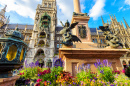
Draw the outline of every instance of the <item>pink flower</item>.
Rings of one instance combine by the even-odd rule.
[[[38,84],[41,80],[42,82],[42,79],[37,79]]]
[[[22,75],[22,73],[19,74]]]
[[[125,70],[123,68],[122,72],[125,73]]]

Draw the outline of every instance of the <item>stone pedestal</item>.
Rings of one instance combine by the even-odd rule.
[[[106,59],[109,61],[107,62],[112,62],[112,66],[113,70],[117,70],[122,71],[122,69],[123,69],[120,61],[120,57],[126,53],[126,52],[130,50],[124,49],[93,49],[77,48],[60,48],[59,51],[59,57],[61,57],[65,64],[64,69],[65,71],[70,72],[73,76],[76,75],[76,71],[75,67],[79,68],[78,67],[78,66],[83,64],[84,63],[85,65],[89,64],[91,65],[90,69],[91,67],[92,72],[96,72],[96,67],[94,65],[95,62],[97,62],[97,59],[100,59],[101,62]]]
[[[14,77],[6,78],[0,78],[0,86],[15,86],[16,80],[20,78],[20,76],[12,76]]]

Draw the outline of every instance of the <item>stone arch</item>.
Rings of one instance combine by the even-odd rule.
[[[43,49],[38,49],[34,57],[34,61],[38,61],[39,62],[39,66],[42,67],[45,65],[44,57],[45,57]]]
[[[38,47],[41,47],[45,45],[45,42],[42,40],[40,40],[38,44]]]
[[[45,38],[46,37],[46,33],[44,32],[40,32],[39,37],[41,38]]]
[[[38,49],[35,56],[44,55],[44,50],[42,49]]]

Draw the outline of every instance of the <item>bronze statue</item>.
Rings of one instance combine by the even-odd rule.
[[[71,34],[71,29],[72,29],[79,23],[77,22],[70,25],[70,24],[67,19],[67,21],[64,26],[63,23],[60,21],[63,27],[63,28],[60,32],[61,35],[62,33],[62,39],[63,37],[62,44],[63,44],[67,46],[72,46],[73,45],[73,41],[74,43],[76,40],[76,42],[80,41],[81,43],[81,40],[76,36]]]
[[[105,36],[106,36],[106,41],[107,45],[113,47],[111,48],[116,48],[123,45],[120,43],[119,44],[119,40],[117,36],[116,37],[117,33],[116,34],[112,34],[112,33],[108,27],[108,24],[104,24],[104,26],[99,26],[99,28],[103,31]]]

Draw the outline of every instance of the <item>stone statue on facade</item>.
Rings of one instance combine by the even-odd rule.
[[[107,46],[109,46],[113,48],[119,48],[117,47],[121,46],[123,45],[119,42],[119,38],[115,35],[117,35],[117,32],[116,34],[112,34],[112,33],[108,27],[108,24],[104,24],[104,26],[99,26],[99,28],[103,31],[105,36],[106,36],[106,42]]]
[[[80,41],[81,43],[81,40],[76,36],[71,34],[71,29],[72,29],[79,23],[77,22],[70,25],[70,24],[67,19],[67,21],[64,26],[63,24],[60,20],[60,22],[63,27],[63,28],[60,32],[61,35],[62,33],[62,39],[63,37],[62,44],[64,44],[66,46],[72,46],[73,45],[73,41],[74,43],[76,40],[76,42]]]

